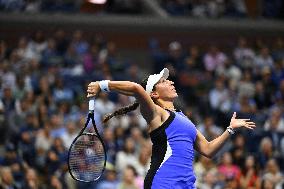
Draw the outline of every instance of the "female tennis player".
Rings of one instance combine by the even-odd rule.
[[[168,80],[169,71],[166,67],[158,74],[150,75],[144,83],[144,88],[140,85],[136,83],[128,81],[111,81],[107,80],[92,82],[88,85],[87,93],[87,97],[92,97],[101,91],[114,91],[126,95],[135,97],[137,101],[131,105],[118,110],[106,117],[104,121],[108,121],[111,117],[124,114],[135,109],[139,106],[142,115],[148,124],[148,132],[151,138],[153,145],[152,150],[151,165],[144,182],[144,189],[194,189],[196,180],[193,168],[194,150],[196,150],[205,156],[211,158],[223,145],[236,128],[243,127],[250,129],[255,129],[255,123],[247,119],[237,119],[234,112],[229,125],[224,133],[209,143],[202,134],[197,130],[195,126],[181,111],[177,111],[174,106],[173,101],[178,96],[172,81]]]

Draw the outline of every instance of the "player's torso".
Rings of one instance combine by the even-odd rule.
[[[153,185],[158,184],[163,184],[168,185],[172,184],[176,182],[183,182],[184,185],[188,185],[188,181],[189,182],[194,184],[195,178],[193,171],[194,149],[193,147],[196,136],[196,129],[193,123],[181,112],[170,112],[170,116],[163,125],[151,132],[150,134],[153,145],[152,153],[151,166],[145,182],[152,182]]]

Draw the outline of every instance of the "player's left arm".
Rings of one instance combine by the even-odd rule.
[[[212,158],[225,143],[230,136],[228,129],[226,129],[226,131],[218,137],[215,139],[209,142],[200,131],[197,130],[197,134],[194,148],[200,153],[205,156],[209,158]],[[230,124],[230,126],[233,130],[234,129],[241,127],[245,127],[249,129],[253,129],[256,127],[254,122],[250,121],[250,119],[236,119],[236,113],[234,113],[231,119]]]

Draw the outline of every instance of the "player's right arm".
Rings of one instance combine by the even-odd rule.
[[[140,105],[140,109],[141,113],[145,120],[149,123],[160,114],[158,112],[157,106],[153,101],[150,96],[145,90],[142,86],[134,82],[126,81],[109,81],[108,84],[109,90],[112,91],[125,95],[129,96],[133,96],[136,98]],[[99,84],[99,82],[91,82],[88,86],[87,93],[88,91],[88,96],[86,97],[92,97],[97,95],[101,90]]]

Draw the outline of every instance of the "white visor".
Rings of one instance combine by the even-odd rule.
[[[168,78],[169,74],[169,70],[166,68],[165,68],[158,74],[154,74],[149,76],[147,82],[146,88],[146,92],[150,94],[153,90],[154,86],[162,77],[166,79]]]

